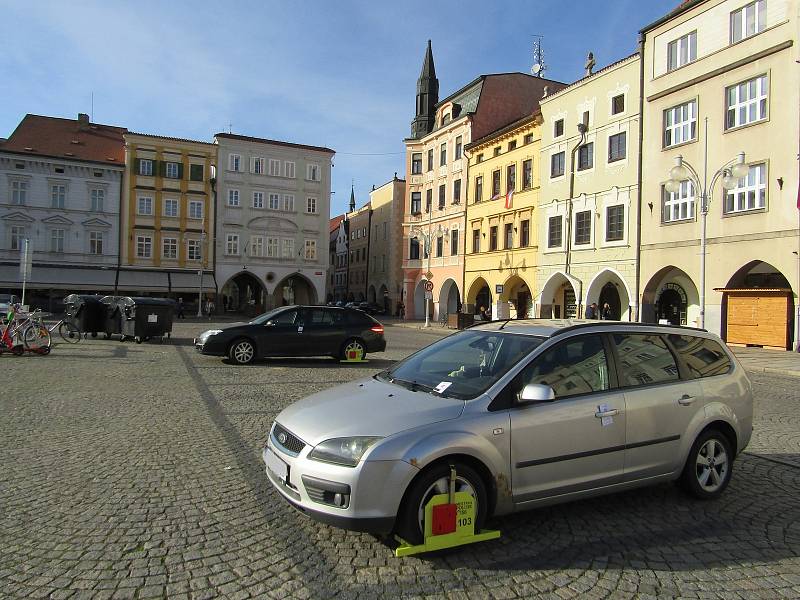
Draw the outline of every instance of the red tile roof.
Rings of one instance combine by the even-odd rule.
[[[125,165],[123,133],[127,132],[125,128],[94,123],[80,124],[78,119],[69,119],[27,114],[1,148],[5,151],[29,155],[112,164],[121,166]]]
[[[330,233],[337,229],[342,221],[345,217],[345,215],[340,215],[330,219],[329,229]]]

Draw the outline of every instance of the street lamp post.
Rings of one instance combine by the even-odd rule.
[[[708,181],[708,117],[705,121],[704,165],[702,184],[698,173],[694,167],[679,154],[675,159],[675,165],[669,172],[670,178],[665,185],[666,191],[673,193],[680,191],[681,181],[690,180],[694,188],[696,199],[698,190],[700,191],[701,239],[700,290],[700,328],[705,328],[707,233],[707,217],[711,200],[716,182],[721,178],[723,188],[728,189],[735,187],[739,179],[748,176],[749,168],[745,161],[745,153],[741,152],[734,158],[722,165],[712,176],[709,186]]]
[[[205,254],[205,242],[206,238],[204,218],[202,222],[201,243],[201,250],[199,276],[199,298],[197,315],[198,319],[203,317],[202,309],[203,297],[203,261]]]

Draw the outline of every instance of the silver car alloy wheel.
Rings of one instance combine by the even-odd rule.
[[[418,522],[421,533],[425,531],[424,525],[425,507],[432,497],[436,495],[449,493],[449,478],[442,477],[431,484],[422,496],[420,504],[418,508]],[[476,494],[475,490],[469,481],[457,475],[456,477],[455,492],[466,492],[475,498]],[[477,501],[475,507],[475,514],[478,514]]]
[[[719,489],[726,479],[727,473],[729,467],[728,458],[725,448],[718,440],[711,438],[706,441],[700,448],[697,453],[696,460],[696,474],[699,485],[705,492],[712,493]]]
[[[252,360],[254,353],[254,349],[252,343],[245,341],[243,341],[236,344],[234,348],[234,357],[236,361],[243,364],[248,363]]]

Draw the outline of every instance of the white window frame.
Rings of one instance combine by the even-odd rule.
[[[730,43],[734,44],[747,38],[754,36],[764,30],[766,26],[766,0],[756,0],[737,9],[730,13]],[[748,12],[752,18],[752,30],[748,31]],[[738,15],[740,20],[737,28],[735,21]]]
[[[295,162],[291,161],[284,161],[284,176],[288,178],[295,178]]]
[[[294,258],[294,245],[295,240],[292,238],[281,238],[281,258]]]
[[[104,212],[105,190],[101,188],[94,188],[90,190],[90,204],[92,212]]]
[[[697,58],[697,30],[694,30],[668,43],[667,48],[667,72],[673,71],[687,64],[694,62]],[[675,50],[673,63],[673,47]]]
[[[164,198],[164,217],[172,217],[174,218],[179,217],[179,202],[177,199],[169,198]],[[174,207],[174,214],[171,214],[167,207],[171,205],[175,206]]]
[[[51,208],[63,209],[66,205],[67,185],[63,183],[51,184]]]
[[[239,255],[239,234],[226,234],[226,239],[225,254],[230,256],[234,256]]]
[[[312,239],[305,239],[305,247],[304,256],[305,260],[316,260],[317,256],[316,247],[316,240]]]
[[[203,201],[195,201],[189,201],[188,212],[188,216],[190,219],[201,220],[203,219],[204,207]]]
[[[250,241],[250,257],[264,257],[264,236],[251,236]]]
[[[241,205],[240,200],[240,191],[234,188],[230,188],[228,192],[227,206],[234,207],[238,207]]]
[[[93,255],[102,255],[104,250],[104,236],[103,232],[97,231],[89,231],[89,253]]]
[[[269,176],[280,176],[281,171],[280,170],[280,160],[276,159],[269,159]]]
[[[264,191],[252,191],[252,208],[259,209],[264,209]]]
[[[187,260],[192,261],[198,262],[202,260],[202,241],[195,239],[188,239],[187,242]]]
[[[137,199],[137,215],[142,215],[149,216],[153,214],[153,198],[149,196],[138,196]]]
[[[136,242],[137,246],[136,251],[136,258],[145,258],[147,259],[152,258],[152,237],[144,235],[137,235]]]
[[[228,171],[238,172],[242,171],[241,170],[241,155],[233,153],[229,153],[229,166]]]
[[[178,242],[177,238],[171,237],[163,237],[162,240],[162,258],[169,260],[178,260]]]
[[[264,175],[265,161],[263,157],[251,157],[251,173],[255,174]]]
[[[139,170],[138,175],[143,176],[153,176],[154,168],[154,160],[150,159],[139,158]]]
[[[270,210],[280,210],[281,202],[281,195],[277,193],[269,193],[269,202],[268,206]]]
[[[265,250],[265,256],[269,258],[278,258],[280,250],[280,243],[279,238],[273,237],[266,237]]]
[[[24,206],[27,202],[28,182],[21,180],[11,180],[11,187],[12,191],[11,198],[11,204],[14,205]]]
[[[66,233],[64,229],[59,228],[55,229],[50,229],[50,252],[57,253],[64,253]]]
[[[725,88],[725,95],[726,112],[725,117],[725,129],[729,130],[766,120],[769,115],[769,80],[765,73]],[[733,114],[733,124],[731,124],[731,114]],[[751,113],[756,114],[751,119]]]
[[[307,197],[306,213],[311,214],[317,214],[317,198],[313,197]]]
[[[696,194],[692,180],[682,180],[678,193],[668,192],[662,187],[662,223],[671,223],[685,221],[694,219],[695,215],[695,198]]]
[[[179,179],[179,163],[169,161],[171,162],[166,162],[165,173],[166,178],[173,179]]]
[[[295,198],[293,194],[284,194],[282,199],[281,210],[290,212],[294,212],[295,208],[294,202]]]
[[[10,250],[21,250],[23,246],[23,242],[26,238],[25,226],[11,226],[9,235],[10,245]]]
[[[724,214],[737,214],[766,208],[767,183],[767,162],[750,164],[748,175],[738,180],[736,187],[724,191]]]
[[[667,148],[695,141],[697,140],[697,99],[693,99],[689,101],[666,109],[663,114],[663,122],[662,147]],[[667,144],[667,133],[670,134],[670,142]]]
[[[310,163],[307,166],[307,180],[312,181],[320,181],[321,177],[320,176],[320,167],[318,164]]]

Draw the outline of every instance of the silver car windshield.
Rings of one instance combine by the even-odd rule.
[[[380,380],[402,386],[415,391],[422,391],[460,399],[472,399],[482,394],[523,358],[544,342],[544,338],[496,331],[470,330],[450,336],[423,349],[397,364],[392,368],[377,375]]]

